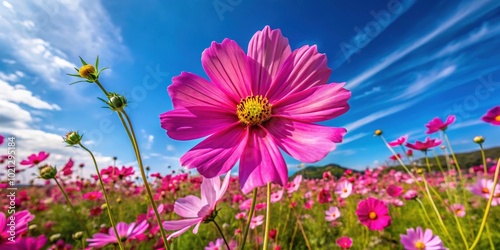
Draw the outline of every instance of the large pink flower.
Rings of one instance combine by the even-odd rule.
[[[231,175],[228,172],[221,186],[220,177],[210,178],[211,179],[204,178],[204,179],[201,185],[201,199],[192,195],[182,198],[176,199],[174,206],[174,212],[185,219],[174,221],[169,221],[163,222],[163,227],[167,230],[179,230],[168,236],[167,240],[178,236],[185,232],[194,225],[193,233],[196,234],[201,223],[212,219],[218,202],[223,196],[227,189]]]
[[[7,215],[0,211],[0,242],[7,242],[9,237],[11,237],[10,230],[11,226],[15,225],[15,239],[19,238],[22,234],[28,230],[28,223],[36,217],[27,210],[23,210],[13,214]]]
[[[357,208],[356,213],[360,222],[371,230],[382,230],[388,226],[390,226],[392,222],[388,212],[388,207],[380,200],[370,197],[370,198],[360,201]]]
[[[38,164],[48,158],[50,154],[43,151],[42,151],[37,154],[33,154],[28,157],[28,159],[23,160],[19,163],[22,165],[27,165],[30,167],[32,167]]]
[[[438,139],[430,139],[428,136],[424,142],[417,141],[413,144],[409,143],[406,143],[406,146],[412,149],[417,150],[424,151],[424,152],[431,148],[438,146],[442,143],[442,141]]]
[[[420,250],[424,249],[433,250],[446,250],[439,236],[433,234],[432,230],[428,229],[424,231],[421,227],[417,227],[416,230],[412,228],[407,229],[407,235],[400,234],[400,240],[403,246],[407,250]]]
[[[396,147],[404,144],[408,139],[408,135],[405,135],[400,137],[395,140],[388,143],[390,147]]]
[[[445,131],[449,125],[455,122],[456,117],[453,115],[449,115],[444,123],[439,117],[434,118],[425,126],[429,129],[425,132],[428,134],[431,134],[439,131],[440,130]]]
[[[242,191],[246,193],[257,187],[272,182],[284,186],[288,176],[288,171],[280,149],[302,162],[309,163],[319,161],[335,148],[335,143],[341,142],[346,130],[342,128],[326,127],[316,124],[336,117],[346,112],[349,108],[347,101],[350,97],[350,92],[343,88],[343,84],[327,84],[331,71],[328,67],[326,55],[318,53],[316,46],[304,46],[292,52],[287,39],[283,37],[280,30],[271,30],[267,25],[262,31],[258,31],[249,42],[247,55],[234,40],[225,39],[221,44],[213,42],[211,46],[202,53],[202,65],[210,80],[210,82],[194,74],[185,72],[173,79],[173,84],[167,88],[175,109],[160,115],[161,125],[171,138],[179,140],[191,140],[209,136],[181,157],[181,164],[189,168],[196,168],[205,178],[211,178],[227,172],[239,161],[239,175]]]
[[[481,119],[486,122],[490,123],[494,125],[500,125],[500,106],[496,106],[488,111]]]

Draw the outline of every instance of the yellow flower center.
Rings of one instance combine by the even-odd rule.
[[[500,122],[500,115],[499,115],[495,117],[495,121]]]
[[[269,102],[268,99],[260,95],[255,96],[250,96],[246,98],[241,100],[240,104],[237,105],[237,113],[239,120],[243,123],[247,125],[259,125],[271,118],[271,110],[272,106]]]
[[[345,187],[342,191],[345,193],[347,193],[347,189]]]
[[[369,218],[373,220],[375,220],[377,218],[377,214],[376,213],[372,211],[372,212],[369,213]]]
[[[487,194],[489,194],[490,191],[489,190],[487,187],[483,187],[482,189],[482,193]]]
[[[425,244],[421,241],[417,241],[415,244],[415,247],[418,249],[424,249],[426,248]]]
[[[92,65],[88,64],[87,65],[83,65],[79,70],[79,73],[82,78],[88,79],[92,73],[95,73],[95,69]]]

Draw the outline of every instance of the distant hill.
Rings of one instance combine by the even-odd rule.
[[[329,164],[325,166],[308,166],[295,173],[289,178],[293,179],[293,178],[298,175],[302,175],[304,179],[315,179],[322,178],[323,172],[324,172],[328,171],[332,173],[332,175],[337,177],[338,178],[342,176],[345,171],[349,169],[336,164]],[[359,172],[359,171],[351,169],[349,170],[352,170],[354,174],[355,173]]]
[[[300,174],[306,179],[313,179],[322,178],[323,172],[328,171],[338,178],[342,176],[345,170],[349,169],[356,173],[364,172],[340,166],[341,165],[333,164],[334,163],[323,166],[308,166],[300,170],[293,174],[290,178],[291,179]],[[475,151],[459,153],[455,154],[461,168],[463,169],[467,169],[474,166],[478,166],[482,164],[481,152],[478,150]],[[500,147],[491,148],[485,149],[485,154],[487,158],[496,159],[500,156]],[[437,163],[432,153],[433,152],[428,152],[429,156],[431,167],[437,170]],[[446,166],[446,157],[443,155],[439,155],[438,158],[441,163],[443,167]],[[414,161],[419,163],[419,165],[425,166],[425,158],[415,159]],[[395,169],[403,171],[405,170],[400,166],[396,166],[394,167],[390,167],[387,169]],[[450,157],[451,160],[451,154]],[[406,158],[405,161],[406,164]]]

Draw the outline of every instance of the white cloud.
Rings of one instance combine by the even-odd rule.
[[[0,93],[0,98],[7,101],[16,103],[20,103],[25,104],[31,107],[37,109],[58,110],[62,109],[56,104],[50,104],[44,101],[37,97],[33,96],[33,93],[25,88],[24,86],[20,85],[11,86],[10,84],[0,79],[0,89],[3,89]]]
[[[454,29],[465,26],[474,21],[478,18],[496,8],[500,5],[500,2],[496,1],[469,1],[467,6],[459,6],[454,13],[429,33],[423,35],[419,35],[419,38],[408,44],[404,44],[396,51],[377,62],[371,67],[354,78],[348,81],[347,82],[346,88],[353,89],[355,88],[371,77],[377,74],[394,63],[438,36],[443,33],[450,31],[450,29]],[[460,26],[456,24],[460,22]]]
[[[375,86],[377,87],[374,87],[370,90],[369,91],[365,91],[363,94],[354,96],[352,99],[355,100],[363,98],[374,94],[377,93],[381,92],[382,88],[379,86]]]
[[[16,62],[16,61],[9,59],[2,59],[2,62],[8,64],[15,64]]]
[[[345,138],[344,139],[341,144],[344,145],[359,139],[364,137],[369,134],[367,133],[360,133],[356,134],[352,136]]]
[[[413,102],[407,102],[409,103],[404,103],[390,108],[388,109],[379,111],[365,117],[356,121],[343,126],[342,127],[346,128],[347,131],[351,132],[365,125],[392,114],[396,113],[409,107],[415,103]]]
[[[0,80],[7,81],[18,81],[19,77],[19,75],[13,73],[7,74],[3,73],[5,72],[0,72]]]
[[[8,1],[4,1],[2,2],[3,6],[12,11],[13,9],[12,3],[11,5]]]
[[[454,124],[452,126],[448,127],[448,130],[453,130],[457,129],[462,128],[473,126],[481,124],[485,124],[485,122],[479,119],[475,119],[467,121],[466,121]]]

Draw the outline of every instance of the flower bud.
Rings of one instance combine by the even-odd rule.
[[[37,225],[35,224],[31,224],[33,225],[29,225],[28,229],[31,230],[33,230],[37,228]]]
[[[57,174],[57,170],[53,167],[49,165],[45,165],[40,168],[40,177],[46,180],[49,180],[55,178],[56,174]]]
[[[107,203],[105,203],[101,205],[101,209],[104,209],[102,210],[107,209],[108,205],[107,207]]]
[[[58,240],[61,236],[61,234],[54,234],[49,237],[50,242],[54,242]]]
[[[73,131],[69,131],[64,138],[64,142],[68,144],[69,146],[73,146],[78,145],[81,141],[83,136],[78,133],[79,132]]]
[[[114,93],[112,93],[109,97],[109,102],[107,102],[108,105],[111,110],[119,112],[123,111],[124,109],[127,105],[127,101],[125,97],[121,95]]]
[[[379,129],[374,132],[374,136],[381,136],[383,134],[382,130]]]
[[[117,198],[116,201],[119,205],[122,201],[121,198]]]
[[[97,77],[95,75],[96,70],[95,69],[93,65],[88,64],[81,66],[78,72],[81,77],[91,81],[93,81],[97,80]]]
[[[483,136],[477,136],[473,138],[473,141],[478,144],[480,144],[484,143],[485,139]]]
[[[80,231],[73,234],[73,239],[78,240],[82,238],[83,234],[83,233],[84,232]]]

